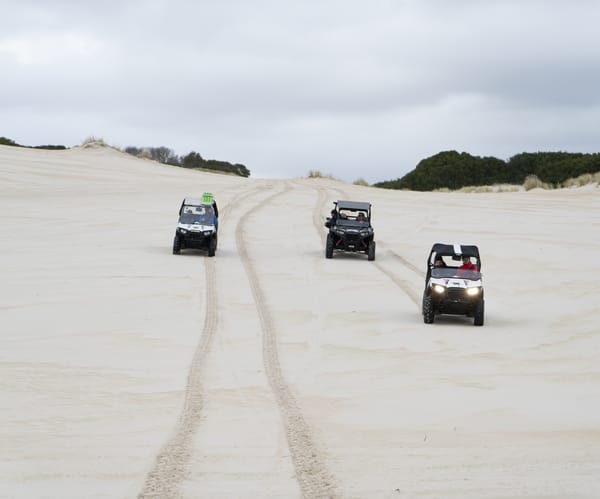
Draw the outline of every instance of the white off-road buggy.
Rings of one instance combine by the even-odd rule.
[[[186,197],[183,201],[179,211],[179,218],[173,242],[173,254],[179,254],[182,249],[201,249],[206,250],[209,257],[215,256],[217,247],[218,223],[218,210],[216,202],[211,193],[204,193],[201,198]]]
[[[477,246],[437,243],[432,246],[427,262],[427,268],[422,305],[422,311],[424,322],[428,324],[433,323],[436,315],[443,314],[465,315],[473,318],[474,326],[482,326],[484,322],[484,292],[481,271],[481,260]]]

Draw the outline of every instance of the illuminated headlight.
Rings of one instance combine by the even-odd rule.
[[[207,236],[211,235],[212,233],[212,231],[210,230],[208,231],[204,231],[204,235]]]
[[[437,284],[436,284],[434,285],[433,286],[433,291],[437,293],[444,293],[445,291],[445,287],[441,285]]]
[[[179,231],[183,234],[187,233],[187,230],[182,228],[180,228]]]
[[[478,287],[472,287],[467,289],[466,291],[467,295],[472,296],[478,295],[480,291],[480,288]]]

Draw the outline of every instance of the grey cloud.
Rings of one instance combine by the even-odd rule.
[[[596,147],[600,48],[595,42],[596,22],[600,9],[594,2],[522,1],[444,1],[308,2],[239,1],[218,2],[149,1],[89,3],[72,1],[24,2],[5,8],[12,22],[0,19],[0,57],[5,92],[0,97],[0,116],[5,127],[1,133],[24,143],[42,142],[52,115],[72,117],[51,130],[56,143],[80,142],[82,128],[118,145],[168,145],[181,154],[194,149],[206,156],[244,163],[254,172],[302,174],[315,167],[351,180],[370,162],[368,181],[399,177],[424,157],[450,147],[484,155],[506,155],[545,148],[590,151]],[[18,44],[28,42],[32,51],[57,47],[50,64],[40,61],[27,64],[17,58]],[[35,125],[22,125],[24,110]]]

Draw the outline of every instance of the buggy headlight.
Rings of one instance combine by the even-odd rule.
[[[345,233],[345,229],[341,228],[336,228],[336,232],[340,234],[341,234]]]
[[[182,234],[186,234],[187,232],[187,230],[183,228],[179,228],[179,230]]]
[[[467,288],[466,291],[467,295],[472,296],[478,295],[480,291],[480,288],[478,287],[470,287],[472,288]]]
[[[212,234],[212,230],[207,230],[209,231],[204,231],[204,235],[207,236],[211,235]]]
[[[433,287],[433,291],[440,294],[445,292],[445,287],[441,285],[437,284],[434,284]]]

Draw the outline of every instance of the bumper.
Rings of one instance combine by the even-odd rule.
[[[432,291],[431,295],[435,310],[440,313],[451,314],[470,314],[476,309],[477,305],[483,297],[481,292],[474,296],[467,294],[466,289],[460,288],[449,288],[443,293],[438,294]]]
[[[203,232],[193,232],[189,231],[185,233],[180,232],[182,231],[177,231],[177,235],[179,238],[182,247],[189,248],[194,248],[198,249],[207,248],[211,240],[215,237],[215,233],[206,234]]]
[[[358,235],[347,235],[342,238],[338,237],[334,243],[334,249],[338,250],[354,252],[359,251],[367,251],[368,249],[369,239],[365,239],[365,238]]]

